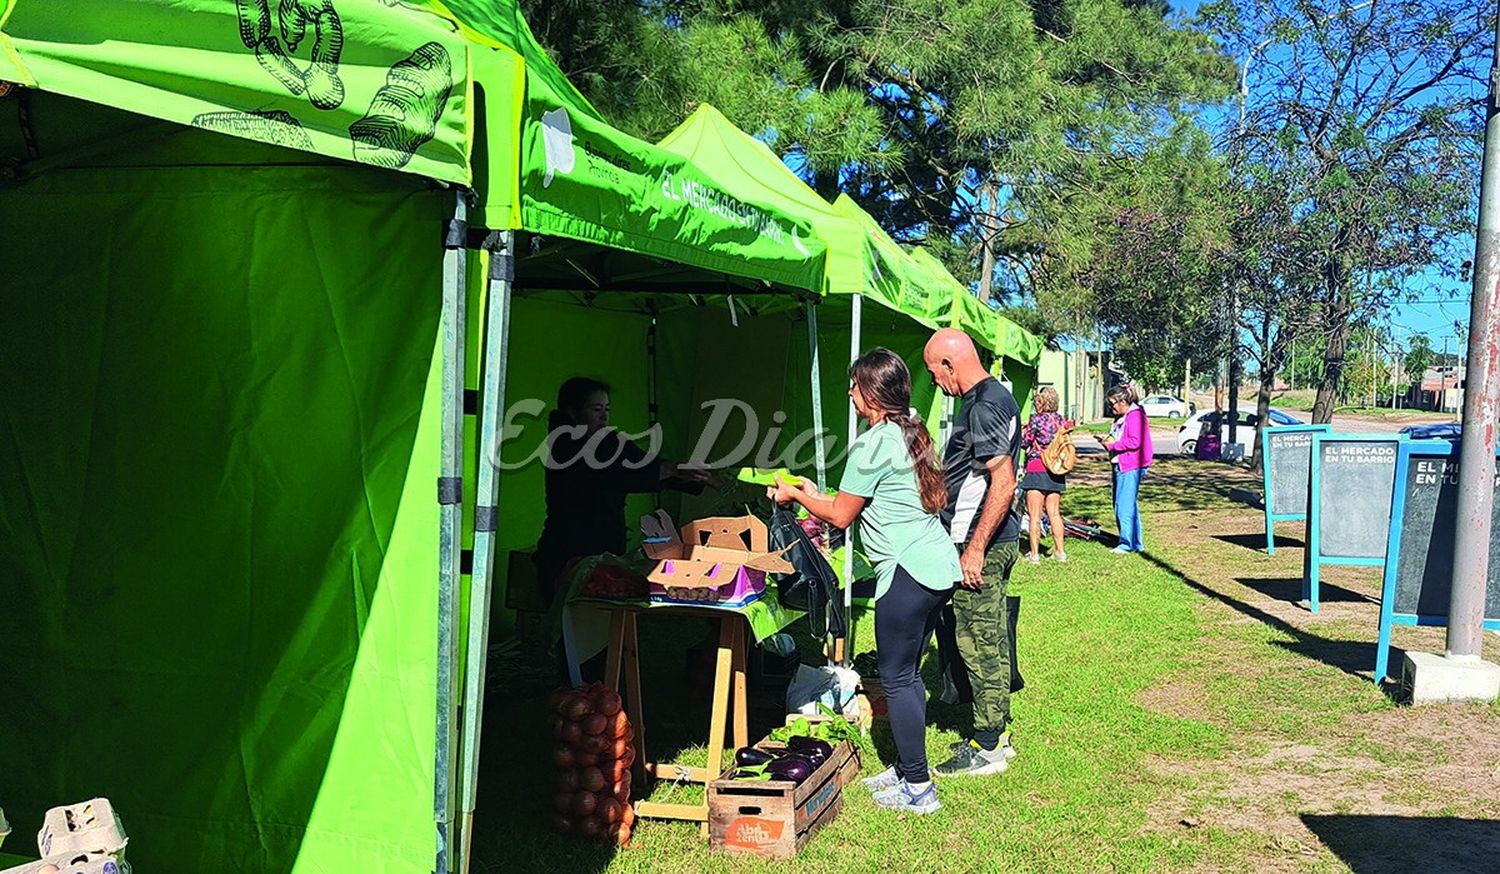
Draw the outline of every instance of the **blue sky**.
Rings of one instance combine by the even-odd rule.
[[[1407,282],[1408,296],[1413,300],[1392,307],[1385,326],[1404,349],[1415,334],[1427,334],[1434,348],[1442,350],[1446,341],[1451,341],[1456,349],[1461,342],[1455,333],[1455,323],[1466,327],[1469,316],[1470,285],[1456,278],[1443,276],[1439,268],[1433,268]],[[1206,125],[1214,129],[1234,118],[1235,107],[1232,102],[1220,107],[1209,108],[1204,112]],[[1172,0],[1173,9],[1186,14],[1195,13],[1201,0]],[[1463,254],[1458,259],[1472,258],[1474,238],[1470,235],[1455,246]],[[799,154],[785,155],[785,162],[800,175],[805,168]],[[1474,175],[1479,176],[1480,168],[1476,162]],[[1254,87],[1253,68],[1250,87]]]
[[[1442,351],[1445,340],[1455,341],[1455,322],[1468,326],[1471,285],[1456,278],[1443,276],[1439,269],[1433,268],[1407,282],[1407,290],[1414,301],[1394,306],[1389,315],[1389,327],[1398,342],[1405,348],[1415,334],[1427,334],[1434,348]],[[1172,0],[1172,8],[1190,15],[1201,5],[1199,0]],[[1455,247],[1466,253],[1459,260],[1473,258],[1474,237],[1469,235]],[[1234,109],[1227,107],[1221,110],[1210,110],[1209,120],[1218,122],[1217,114],[1221,112],[1227,117]],[[1479,176],[1480,168],[1476,162],[1473,175]],[[1254,87],[1253,67],[1250,86]]]

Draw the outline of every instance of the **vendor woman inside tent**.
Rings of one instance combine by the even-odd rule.
[[[622,433],[609,427],[609,385],[588,377],[572,377],[559,388],[556,409],[550,414],[545,492],[546,517],[535,555],[539,588],[548,602],[567,589],[562,575],[574,559],[607,553],[623,556],[626,546],[625,502],[630,494],[657,492],[669,487],[697,494],[712,478],[707,470],[675,464],[649,455]]]

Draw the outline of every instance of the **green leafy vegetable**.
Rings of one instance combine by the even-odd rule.
[[[820,739],[834,745],[846,740],[853,741],[858,731],[841,715],[820,703],[819,708],[828,719],[813,725],[805,716],[800,716],[789,725],[774,729],[770,734],[770,739],[784,744],[792,737],[802,736]]]

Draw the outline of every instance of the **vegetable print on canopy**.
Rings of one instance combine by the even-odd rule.
[[[395,170],[403,167],[421,146],[432,139],[453,85],[450,55],[438,42],[428,42],[390,68],[385,84],[377,91],[365,116],[349,127],[355,159]]]
[[[260,65],[294,95],[306,94],[315,107],[325,110],[337,109],[342,103],[346,92],[338,71],[344,40],[342,22],[331,0],[278,0],[274,22],[269,0],[236,0],[240,37],[245,46],[253,50]],[[291,56],[305,39],[310,24],[313,34],[309,65],[303,67]]]

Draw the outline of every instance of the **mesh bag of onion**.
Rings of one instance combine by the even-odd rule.
[[[554,828],[562,833],[623,846],[629,841],[635,817],[631,801],[631,768],[635,760],[634,731],[617,692],[597,682],[577,689],[559,688],[549,698],[549,721],[555,742],[554,763],[559,774],[554,803]]]

